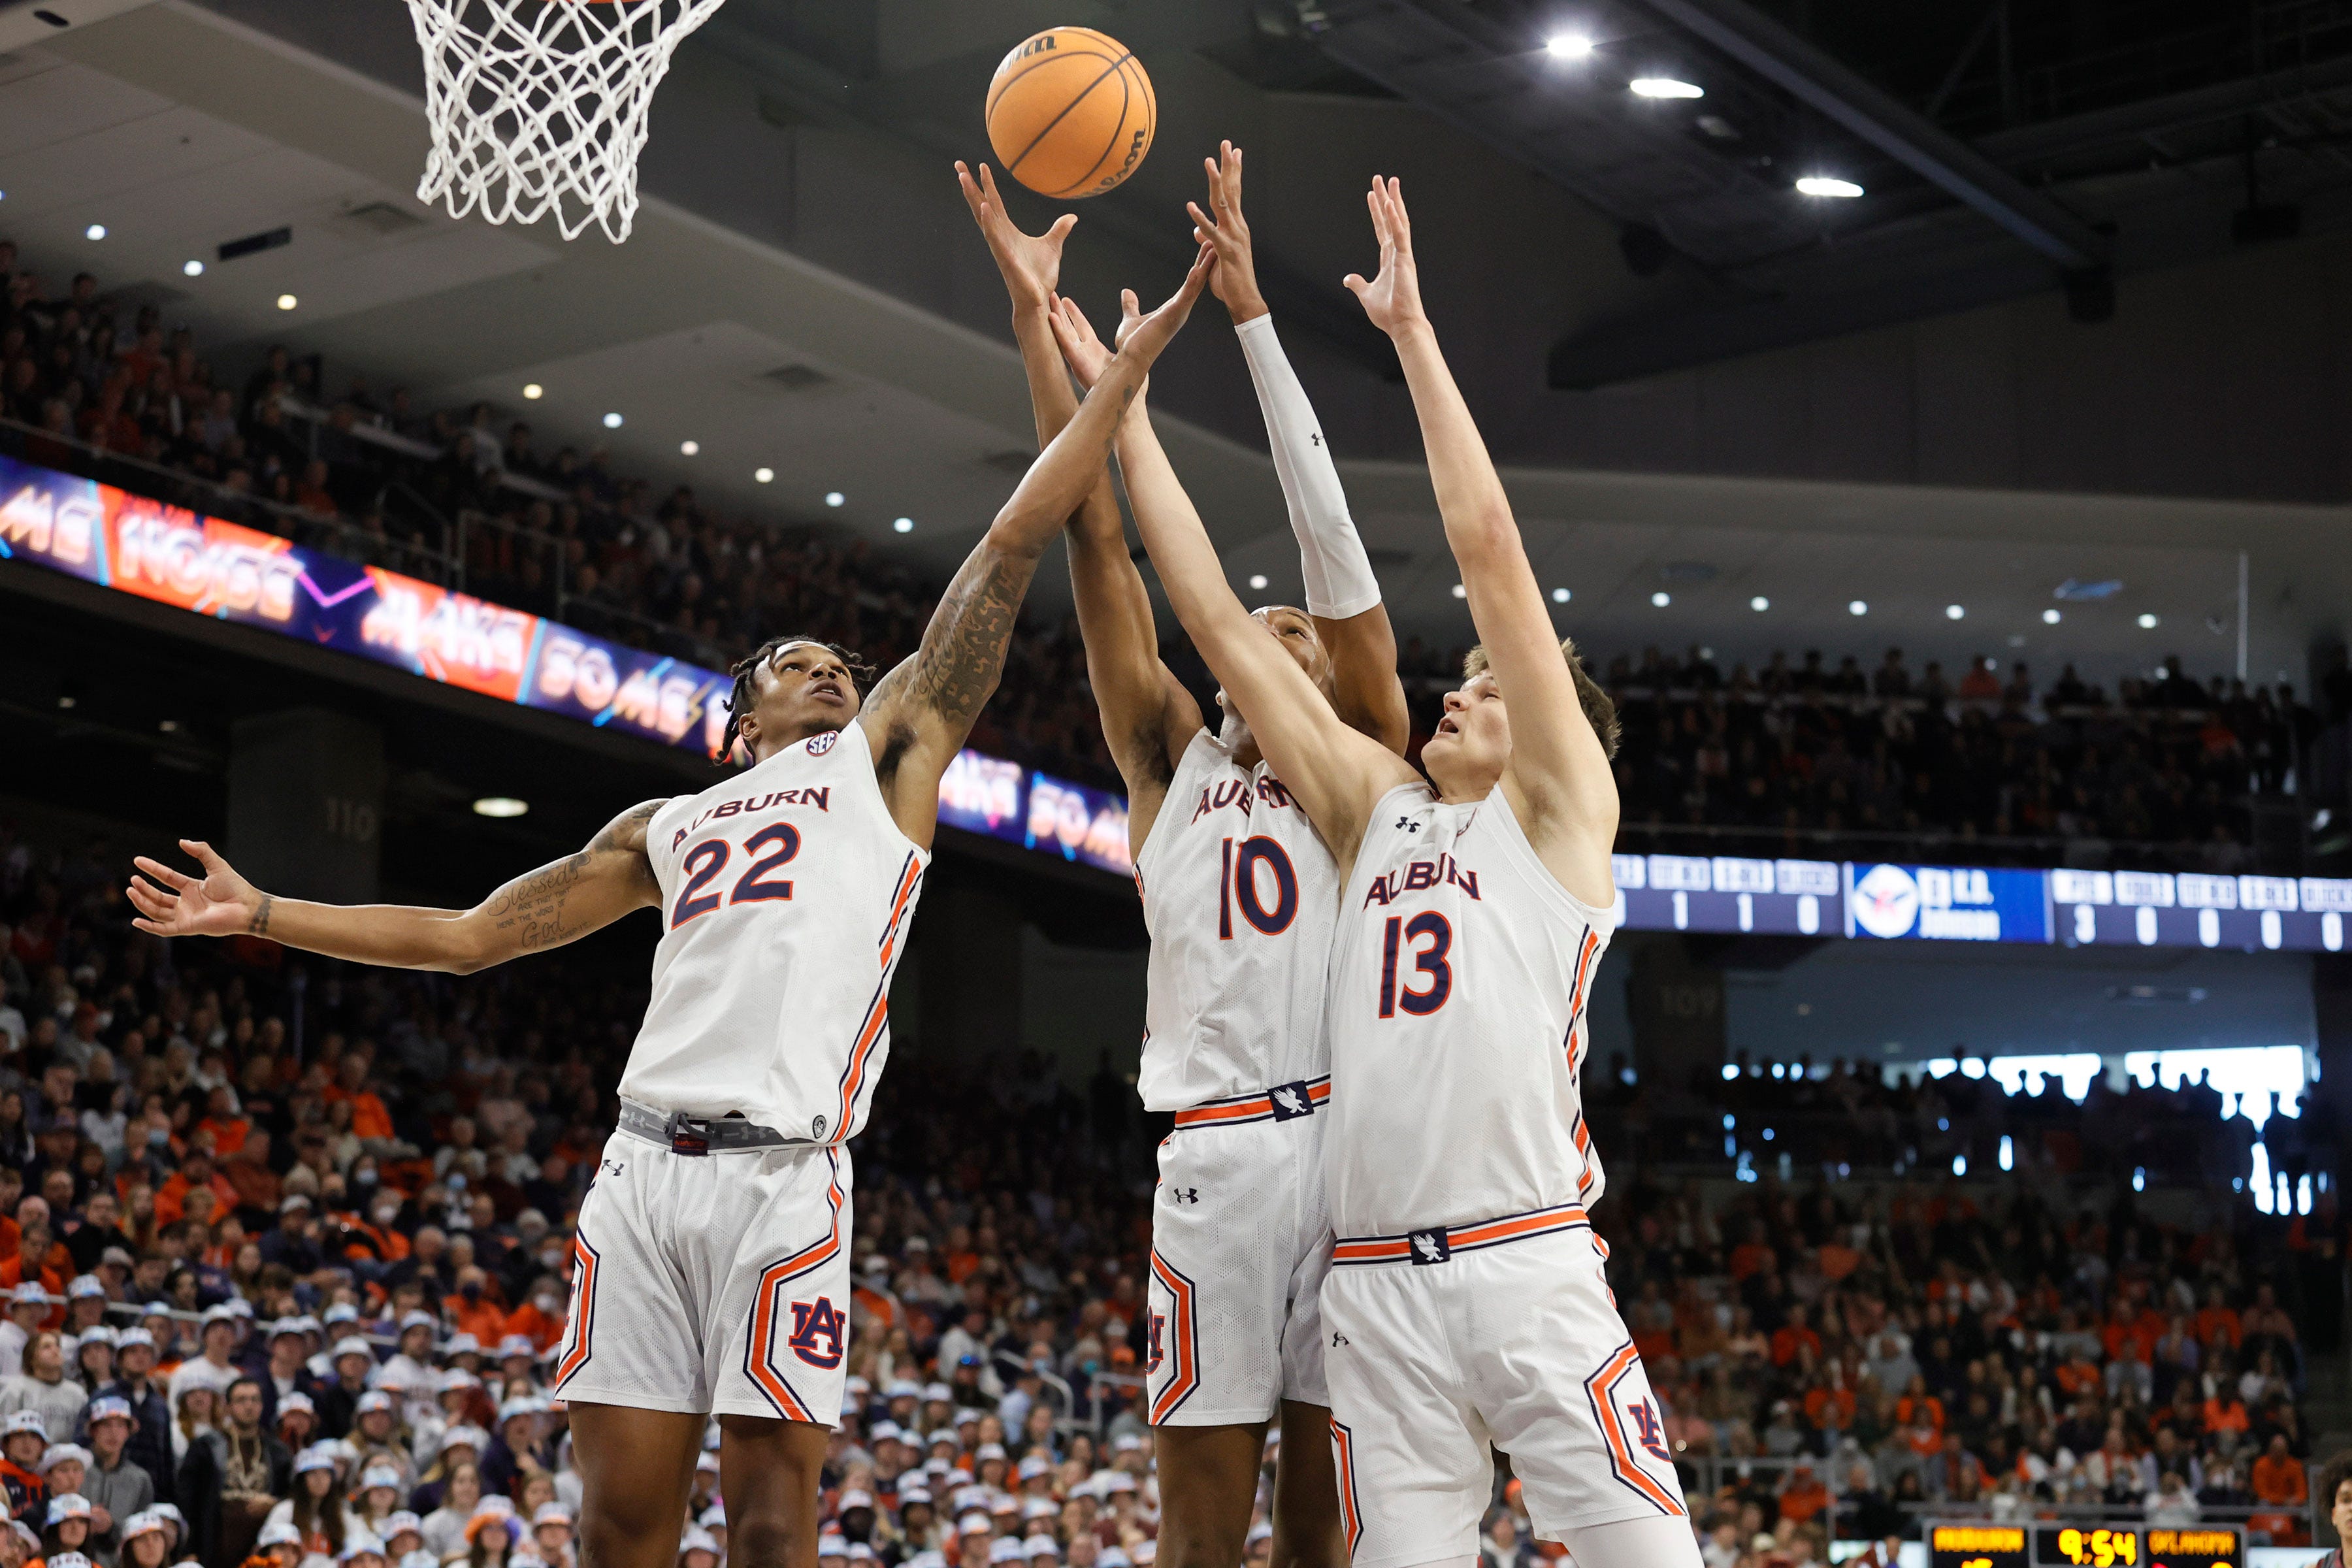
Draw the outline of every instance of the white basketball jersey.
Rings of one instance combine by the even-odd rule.
[[[1205,728],[1195,735],[1178,763],[1160,815],[1136,862],[1150,942],[1145,1041],[1138,1086],[1147,1110],[1166,1112],[1323,1076],[1330,1057],[1322,1024],[1325,976],[1338,906],[1339,879],[1335,860],[1301,809],[1266,764],[1242,768],[1221,741]]]
[[[663,933],[654,961],[651,1001],[619,1084],[620,1094],[656,1109],[714,1117],[734,1112],[790,1135],[839,1144],[861,1129],[889,1049],[887,992],[929,856],[905,837],[886,807],[863,729],[855,724],[790,746],[698,795],[668,801],[648,824],[646,848],[662,891]]]
[[[1372,813],[1342,904],[1331,969],[1332,1111],[1327,1154],[1334,1227],[1341,1237],[1391,1236],[1600,1199],[1603,1174],[1582,1115],[1580,1074],[1589,1049],[1585,1009],[1598,962],[1612,931],[1612,916],[1570,895],[1538,858],[1499,785],[1481,803],[1444,805],[1425,784],[1391,790]]]

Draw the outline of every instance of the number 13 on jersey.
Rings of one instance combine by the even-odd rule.
[[[1379,1014],[1382,1019],[1393,1018],[1400,1009],[1411,1016],[1426,1016],[1439,1011],[1449,1000],[1454,982],[1450,959],[1453,930],[1445,916],[1433,910],[1410,917],[1390,915],[1383,923],[1382,959]],[[1410,957],[1412,972],[1400,978],[1401,961]]]

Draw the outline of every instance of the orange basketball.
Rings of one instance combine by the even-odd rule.
[[[1148,152],[1156,128],[1156,101],[1148,75],[1131,52],[1100,32],[1082,27],[1056,27],[1034,35],[1012,50],[999,65],[987,94],[985,116],[989,140],[1002,169],[1033,191],[1055,198],[1080,198],[1116,188],[1139,166]]]

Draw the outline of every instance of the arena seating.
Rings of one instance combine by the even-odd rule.
[[[142,1413],[126,1450],[205,1568],[237,1568],[273,1509],[294,1518],[299,1556],[416,1515],[415,1568],[464,1561],[572,1568],[578,1483],[544,1386],[566,1326],[567,1229],[614,1114],[610,1086],[645,994],[635,971],[563,953],[464,979],[346,967],[252,941],[160,942],[131,933],[119,891],[124,845],[89,839],[39,842],[0,824],[0,1288],[36,1288],[9,1314],[34,1340],[2,1331],[0,1416],[41,1411],[47,1433],[0,1475],[19,1519],[47,1518],[37,1479],[88,1447],[80,1496],[140,1500],[100,1400],[119,1394]],[[1597,1221],[1612,1243],[1611,1279],[1648,1363],[1713,1568],[1824,1563],[1827,1539],[1913,1534],[1927,1514],[2232,1520],[2277,1542],[2309,1539],[2302,1385],[2341,1342],[2340,1222],[2332,1192],[2294,1216],[2194,1195],[2222,1185],[2243,1153],[2202,1085],[2136,1100],[2132,1148],[2100,1144],[2101,1104],[2011,1099],[1969,1074],[1899,1088],[1853,1070],[1704,1079],[1656,1101],[1614,1062],[1592,1110],[1613,1179]],[[1150,1436],[1136,1409],[1152,1130],[1112,1073],[1076,1093],[1034,1058],[892,1072],[858,1153],[852,1404],[825,1483],[842,1560],[1060,1563],[1101,1568],[1150,1562],[1155,1521]],[[1538,1552],[1507,1485],[1488,1520],[1486,1556],[1511,1564]],[[2018,1173],[2000,1189],[1947,1175],[1955,1148],[1989,1161],[2000,1130],[2016,1139]],[[1793,1161],[1761,1166],[1693,1129],[1726,1119]],[[2145,1198],[2097,1184],[2122,1160],[2145,1165]],[[2272,1155],[2290,1163],[2292,1118],[2271,1119]],[[121,1339],[135,1328],[156,1342],[152,1373]],[[110,1563],[131,1509],[96,1535]],[[55,1363],[40,1332],[70,1331]]]
[[[688,488],[614,474],[602,450],[541,449],[527,423],[499,426],[488,405],[423,412],[406,393],[345,374],[335,391],[320,361],[276,349],[238,384],[215,375],[186,329],[167,329],[153,304],[115,309],[87,273],[53,299],[0,240],[0,448],[561,619],[612,639],[721,668],[785,628],[843,643],[886,668],[917,643],[937,586],[803,519],[788,529],[717,515]],[[1811,651],[1725,672],[1707,649],[1593,655],[1625,718],[1619,769],[1627,849],[1851,858],[1932,858],[1951,863],[2116,863],[2154,869],[2302,870],[2300,798],[2308,797],[2320,718],[2291,689],[2191,679],[2172,658],[2160,679],[2124,681],[2112,695],[2075,676],[1972,658],[1965,668]],[[1000,692],[972,736],[979,748],[1109,788],[1118,784],[1088,700],[1076,626],[1030,626],[1014,643]],[[1462,652],[1414,643],[1402,651],[1419,742],[1435,723],[1441,693],[1457,682]],[[1179,637],[1167,649],[1173,667],[1208,680]]]

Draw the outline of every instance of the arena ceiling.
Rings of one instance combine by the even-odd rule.
[[[2079,661],[2111,677],[2177,647],[2201,668],[2228,668],[2236,645],[2238,552],[2248,552],[2252,674],[2294,673],[2352,592],[2340,425],[2351,399],[2326,328],[2349,311],[2326,38],[2290,73],[2263,55],[2150,99],[2066,100],[1991,128],[1980,41],[1937,118],[1917,65],[1824,2],[1736,15],[1723,0],[1612,0],[1577,8],[1383,0],[1301,8],[1286,4],[731,0],[663,86],[644,174],[650,203],[628,247],[447,220],[413,200],[425,144],[415,43],[398,5],[316,7],[288,0],[76,0],[58,11],[121,11],[25,44],[19,7],[0,6],[0,220],[45,275],[88,268],[189,321],[227,357],[281,339],[433,399],[486,398],[555,443],[609,443],[622,467],[779,521],[834,523],[940,572],[970,546],[1034,447],[999,286],[945,175],[950,156],[985,156],[972,106],[1006,41],[1038,25],[1084,20],[1121,36],[1150,66],[1163,110],[1157,153],[1127,189],[1083,206],[1065,284],[1089,305],[1171,285],[1189,247],[1167,218],[1197,183],[1192,156],[1227,134],[1247,144],[1268,293],[1318,403],[1401,619],[1436,641],[1465,630],[1394,367],[1335,280],[1369,262],[1354,165],[1404,173],[1447,345],[1511,477],[1546,583],[1572,592],[1561,619],[1603,649],[1703,643],[1733,658],[1786,645]],[[1291,595],[1297,571],[1246,379],[1212,303],[1154,378],[1171,447],[1234,571]],[[1711,103],[1791,157],[1853,174],[1871,194],[1825,213],[1612,84],[1636,58],[1707,79]],[[2250,97],[2283,144],[2254,150],[2259,194],[2298,211],[2300,241],[2242,246],[2230,230],[2245,174],[2214,117]],[[2036,226],[2096,249],[2117,300],[2112,321],[2070,321],[2067,274]],[[1792,72],[1832,57],[1880,127],[1832,115]],[[1542,39],[1572,26],[1596,41],[1580,79],[1563,79]],[[184,262],[281,226],[290,242],[184,277]],[[1648,277],[1627,265],[1628,224],[1670,242]],[[2053,599],[2061,584],[2122,579],[2126,592],[2095,604]],[[1046,571],[1040,601],[1065,602],[1059,570]]]

